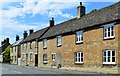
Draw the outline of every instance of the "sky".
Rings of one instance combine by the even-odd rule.
[[[16,35],[19,35],[21,39],[23,36],[23,32],[26,30],[29,34],[29,30],[32,29],[35,31],[39,30],[48,26],[49,26],[49,21],[53,16],[55,20],[55,24],[57,24],[73,18],[76,17],[77,17],[77,7],[79,6],[80,2],[83,2],[83,6],[87,7],[86,8],[86,14],[90,12],[94,9],[96,9],[98,10],[102,8],[106,7],[119,1],[120,0],[105,0],[101,1],[93,0],[89,1],[85,0],[63,0],[65,1],[59,0],[20,0],[13,0],[7,1],[9,0],[3,0],[5,1],[0,1],[0,41],[3,41],[6,37],[10,38],[10,42],[11,44],[15,42],[15,39]]]

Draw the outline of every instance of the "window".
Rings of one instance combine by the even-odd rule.
[[[115,51],[113,50],[104,50],[103,53],[103,64],[115,64]]]
[[[13,60],[13,55],[12,57],[12,62]]]
[[[43,42],[43,48],[47,48],[47,42],[46,44],[47,40],[48,39],[44,39]]]
[[[16,63],[16,59],[17,59],[15,55],[15,61]]]
[[[22,48],[24,51],[24,44],[22,44]]]
[[[32,45],[31,47],[32,43],[31,41],[30,44],[30,49],[32,49]]]
[[[43,54],[43,63],[47,63],[47,55],[45,54]]]
[[[16,45],[15,47],[15,53],[16,51]]]
[[[33,61],[32,57],[33,59],[33,54],[31,52],[30,54],[30,61]]]
[[[62,37],[61,36],[57,36],[57,46],[60,46],[62,43]]]
[[[25,54],[22,54],[22,60],[24,63],[25,58],[24,60],[25,57]]]
[[[36,47],[38,47],[38,39],[36,39]]]
[[[78,31],[76,34],[76,43],[80,43],[83,42],[83,31]]]
[[[83,53],[81,52],[76,52],[75,55],[75,63],[83,63]]]
[[[114,26],[113,25],[115,24],[107,24],[109,25],[105,25],[104,28],[104,39],[113,38],[114,38]]]
[[[52,53],[52,59],[54,62],[55,58],[55,53]]]
[[[26,44],[26,50],[28,46],[28,41]]]

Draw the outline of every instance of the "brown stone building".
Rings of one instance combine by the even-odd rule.
[[[38,66],[38,38],[42,36],[49,28],[49,27],[42,29],[35,32],[33,32],[32,28],[29,32],[29,33],[28,37],[27,35],[28,34],[26,30],[23,35],[24,35],[24,39],[21,43],[21,49],[22,47],[21,52],[21,65],[32,66]]]
[[[21,65],[20,64],[20,62],[21,58],[20,60],[21,56],[21,50],[20,43],[22,42],[23,38],[21,39],[20,40],[18,35],[16,35],[16,42],[13,43],[10,49],[10,55],[12,62],[11,60],[11,64]]]
[[[73,69],[90,68],[86,70],[92,71],[96,71],[110,73],[120,73],[118,69],[120,68],[120,17],[119,13],[120,9],[120,2],[117,3],[112,5],[101,9],[99,10],[94,10],[87,14],[85,14],[85,7],[84,7],[81,2],[80,5],[77,9],[78,11],[78,15],[77,17],[64,22],[56,25],[50,26],[50,28],[44,35],[39,38],[38,55],[38,66],[41,67],[54,67],[66,69]]]

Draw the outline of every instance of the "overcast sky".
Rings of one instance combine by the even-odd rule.
[[[23,31],[25,30],[29,31],[29,29],[34,29],[34,31],[44,28],[48,26],[49,26],[49,21],[53,16],[55,19],[55,24],[57,24],[64,21],[68,20],[77,16],[77,6],[79,6],[79,3],[81,0],[73,0],[65,1],[57,0],[59,1],[42,0],[37,1],[31,0],[21,0],[22,2],[16,0],[11,0],[12,2],[4,0],[4,2],[0,2],[0,41],[4,40],[7,37],[11,38],[10,39],[10,43],[16,42],[15,41],[15,37],[17,33],[20,37],[21,39],[23,36]],[[110,2],[96,2],[93,0],[95,2],[93,2],[82,0],[82,1],[84,6],[86,7],[86,13],[88,13],[94,9],[100,9],[115,3],[116,2],[120,1],[118,0],[114,0],[116,1],[110,0]]]

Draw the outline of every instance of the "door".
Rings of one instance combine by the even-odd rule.
[[[35,66],[38,66],[38,54],[35,54]]]
[[[26,65],[28,65],[28,54],[26,54]]]
[[[56,57],[57,65],[58,70],[61,66],[61,54],[59,53],[57,53],[57,59]]]
[[[18,58],[18,65],[20,65],[20,60],[22,59]]]

